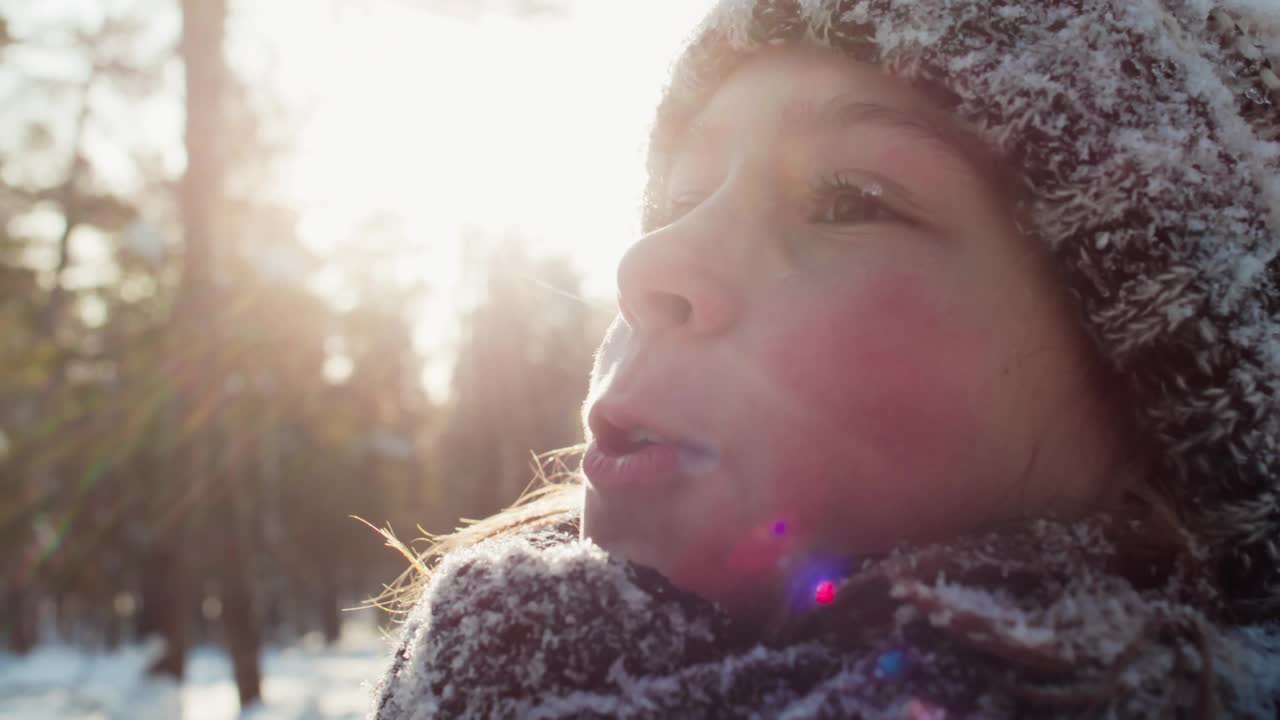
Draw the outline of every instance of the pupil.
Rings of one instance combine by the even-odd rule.
[[[833,209],[837,219],[847,219],[852,216],[866,214],[859,211],[864,210],[865,204],[862,197],[851,195],[845,195],[838,198]]]

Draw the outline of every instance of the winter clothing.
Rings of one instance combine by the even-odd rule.
[[[874,560],[836,588],[830,605],[817,605],[762,643],[706,602],[676,589],[653,571],[611,559],[590,542],[548,534],[489,541],[446,558],[406,623],[401,647],[380,685],[372,717],[378,720],[472,717],[571,718],[858,718],[1187,717],[1275,718],[1280,710],[1280,625],[1214,628],[1210,618],[1213,590],[1201,586],[1193,557],[1171,562],[1137,552],[1115,553],[1119,544],[1134,549],[1139,528],[1099,518],[1070,525],[1044,521]]]
[[[1026,186],[1031,234],[1048,246],[1100,352],[1131,384],[1139,422],[1159,452],[1153,478],[1204,542],[1209,543],[1241,618],[1280,614],[1280,288],[1280,141],[1280,3],[1265,0],[721,0],[677,64],[650,143],[646,230],[659,218],[669,155],[683,129],[722,80],[747,57],[778,44],[831,47],[856,59],[876,64],[919,86],[972,128]]]
[[[1100,353],[1132,387],[1137,422],[1156,451],[1152,482],[1176,510],[1190,537],[1154,514],[1064,522],[1038,520],[872,559],[764,637],[652,572],[609,557],[589,542],[551,532],[489,541],[444,558],[406,624],[402,644],[379,688],[373,717],[390,720],[436,717],[1136,717],[1280,717],[1280,287],[1280,77],[1280,2],[1252,0],[721,0],[678,61],[651,137],[645,227],[658,223],[671,152],[708,97],[745,58],[783,44],[826,47],[876,65],[917,85],[969,127],[1019,181],[1028,235],[1045,244]]]

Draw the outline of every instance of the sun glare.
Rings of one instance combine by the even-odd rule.
[[[267,35],[255,43],[272,49],[271,65],[290,101],[308,110],[287,178],[291,201],[301,209],[303,239],[321,254],[351,249],[362,221],[375,212],[402,217],[415,264],[437,300],[419,321],[426,345],[449,345],[456,330],[457,298],[466,296],[459,273],[464,228],[477,227],[519,234],[532,252],[568,255],[583,276],[583,293],[606,301],[613,296],[615,263],[636,235],[646,133],[671,59],[686,31],[709,4],[704,0],[659,0],[637,3],[614,1],[574,3],[566,15],[533,19],[494,14],[468,18],[435,14],[409,3],[347,4],[326,12],[294,13],[290,3],[240,3],[247,26]],[[428,384],[439,387],[448,372],[429,370]]]
[[[515,228],[536,251],[568,253],[584,273],[589,293],[610,295],[615,262],[635,234],[646,130],[672,53],[705,3],[665,0],[651,3],[578,3],[565,18],[519,19],[496,14],[478,18],[443,17],[406,4],[386,3],[336,12],[310,26],[299,26],[287,3],[257,5],[276,34],[281,78],[316,106],[300,141],[289,184],[304,210],[304,233],[317,248],[340,244],[365,212],[382,209],[403,216],[412,239],[423,244],[433,281],[447,286],[456,281],[436,255],[451,256],[463,226]]]

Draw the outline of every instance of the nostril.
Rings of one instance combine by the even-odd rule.
[[[608,455],[623,455],[629,448],[629,443],[627,439],[627,433],[620,427],[612,423],[604,417],[603,413],[594,412],[590,414],[589,425],[597,445]]]
[[[674,293],[656,292],[651,294],[647,300],[656,316],[662,319],[662,325],[679,326],[687,324],[691,318],[693,310],[691,302],[683,296]]]

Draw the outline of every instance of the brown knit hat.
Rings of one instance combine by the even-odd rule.
[[[644,226],[654,225],[674,143],[711,92],[741,61],[762,49],[788,43],[829,47],[946,96],[949,109],[976,132],[1025,185],[1032,234],[1048,246],[1099,351],[1131,386],[1139,426],[1159,451],[1153,481],[1216,560],[1230,609],[1241,619],[1280,612],[1280,299],[1280,77],[1280,1],[1262,0],[722,0],[704,21],[677,63],[651,137]]]

